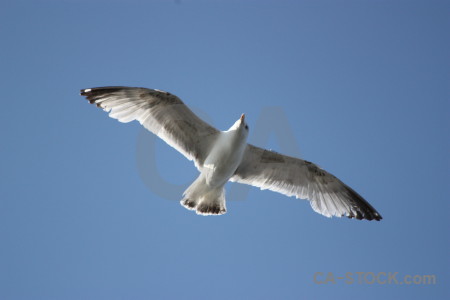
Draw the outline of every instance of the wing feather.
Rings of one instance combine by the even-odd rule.
[[[368,202],[352,189],[333,175],[327,172],[311,162],[296,158],[287,156],[271,151],[260,148],[249,144],[247,148],[241,163],[230,181],[252,185],[264,189],[268,189],[289,196],[294,196],[298,198],[308,199],[314,211],[328,217],[336,216],[340,217],[345,216],[351,218],[373,220],[382,220],[381,216]]]
[[[161,138],[168,144],[180,152],[187,158],[194,161],[197,168],[202,166],[211,147],[218,135],[219,131],[196,116],[177,96],[163,91],[143,88],[115,86],[116,87],[100,87],[81,90],[81,95],[86,97],[89,102],[96,105],[109,113],[110,117],[116,119],[121,122],[126,123],[136,120],[147,129]]]

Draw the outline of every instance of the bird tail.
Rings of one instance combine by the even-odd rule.
[[[196,210],[196,213],[200,215],[220,215],[226,213],[225,198],[225,190],[223,186],[215,187],[210,187],[206,182],[205,178],[201,174],[186,190],[183,195],[183,198],[180,202],[184,207],[190,210]]]

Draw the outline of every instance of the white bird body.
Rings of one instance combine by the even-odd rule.
[[[268,189],[286,195],[309,200],[313,210],[327,217],[336,216],[380,221],[382,217],[368,202],[352,189],[337,178],[314,164],[305,160],[280,154],[272,151],[257,147],[247,143],[248,127],[243,114],[228,131],[219,131],[199,118],[176,96],[160,90],[130,87],[100,87],[81,90],[81,95],[86,97],[90,102],[109,112],[109,116],[125,123],[136,120],[182,154],[188,159],[193,161],[200,173],[198,177],[183,194],[182,205],[202,215],[218,215],[226,213],[224,185],[229,181],[252,185],[264,189]]]
[[[203,208],[198,213],[203,215],[212,214],[222,214],[226,212],[225,197],[225,193],[224,186],[234,174],[240,164],[247,146],[248,127],[244,121],[245,116],[243,114],[240,119],[227,131],[223,131],[219,133],[215,142],[206,158],[202,167],[200,167],[200,175],[188,189],[183,194],[184,198],[181,200],[181,204],[189,209],[193,209],[199,206]]]
[[[205,161],[201,172],[205,174],[207,184],[213,187],[220,185],[224,185],[234,174],[242,159],[247,143],[248,130],[245,129],[245,125],[239,127],[239,125],[245,121],[242,118],[236,122],[238,126],[234,125],[227,131],[220,132],[216,142],[213,146]]]

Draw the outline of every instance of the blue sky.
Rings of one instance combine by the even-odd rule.
[[[0,162],[0,299],[331,299],[357,299],[449,299],[449,268],[449,128],[450,42],[448,36],[450,3],[444,1],[180,1],[4,1],[0,3],[0,79],[2,104]],[[128,85],[162,89],[174,93],[218,128],[227,129],[244,112],[250,126],[250,142],[260,142],[266,113],[272,111],[281,117],[269,119],[273,127],[286,128],[285,133],[273,134],[259,146],[295,152],[333,173],[364,196],[384,217],[381,223],[324,217],[313,212],[308,202],[253,188],[243,197],[232,198],[234,185],[228,185],[228,214],[218,217],[200,217],[150,187],[145,172],[154,172],[174,191],[184,188],[197,176],[196,168],[173,149],[145,134],[137,123],[121,124],[79,97],[79,89],[107,85]],[[366,274],[397,273],[398,282],[408,275],[435,275],[437,283],[428,285],[358,282],[357,271]],[[340,277],[351,271],[354,283],[341,280],[317,285],[313,277],[323,282],[327,277],[316,272]]]

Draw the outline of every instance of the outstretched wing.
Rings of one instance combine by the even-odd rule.
[[[147,129],[155,134],[190,160],[194,160],[196,167],[202,166],[211,146],[218,135],[219,131],[199,118],[176,96],[166,92],[158,90],[142,88],[114,86],[115,87],[101,87],[85,89],[81,89],[81,95],[86,97],[89,102],[96,105],[105,111],[109,112],[109,116],[125,123],[136,120]]]
[[[313,163],[260,148],[249,144],[246,150],[242,161],[232,178],[229,180],[236,182],[247,184],[258,187],[262,189],[267,189],[287,195],[310,200],[312,208],[317,212],[327,217],[336,216],[346,216],[350,218],[373,220],[378,221],[382,219],[381,215],[365,200],[357,193],[333,175],[325,171]]]

